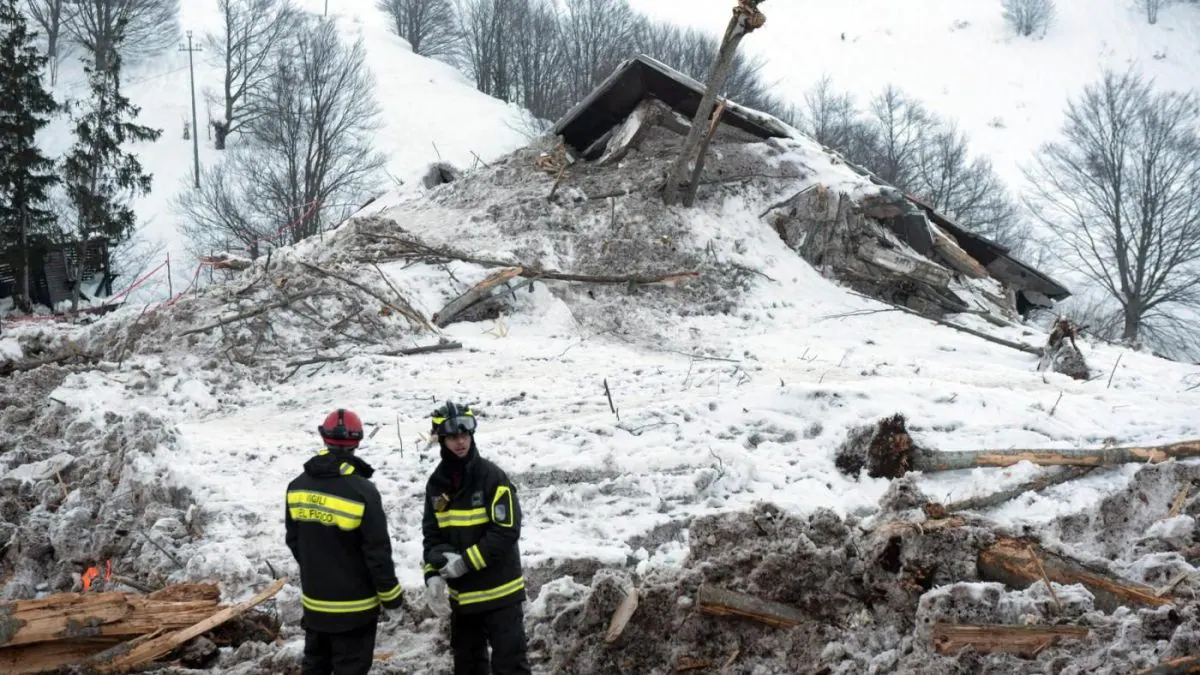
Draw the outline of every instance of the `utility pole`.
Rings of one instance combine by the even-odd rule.
[[[179,51],[188,51],[191,94],[192,120],[192,130],[194,165],[194,185],[196,189],[200,189],[200,170],[198,150],[198,134],[195,91],[194,80],[194,64],[193,53],[202,50],[198,47],[193,47],[192,31],[186,31],[187,42],[187,46],[180,45]]]

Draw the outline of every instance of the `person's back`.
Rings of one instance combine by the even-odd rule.
[[[302,675],[366,675],[372,664],[380,605],[390,609],[402,606],[402,590],[395,576],[390,539],[378,489],[369,481],[374,469],[353,453],[362,437],[361,422],[353,412],[338,409],[319,429],[327,448],[305,463],[304,472],[288,485],[286,499],[286,543],[300,566],[304,626],[306,638]]]

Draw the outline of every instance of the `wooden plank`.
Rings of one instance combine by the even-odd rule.
[[[750,595],[719,588],[703,583],[697,594],[697,603],[699,611],[706,614],[718,616],[735,616],[782,628],[790,628],[812,620],[800,610],[792,606],[763,600]]]
[[[1083,626],[1018,626],[996,625],[968,625],[937,623],[932,627],[932,644],[939,654],[952,655],[967,647],[971,647],[981,653],[1005,652],[1018,654],[1027,657],[1033,657],[1046,648],[1063,640],[1082,640],[1088,637],[1090,630]]]
[[[1140,671],[1137,675],[1193,675],[1200,674],[1200,656],[1188,656],[1163,662],[1152,668]]]
[[[116,656],[105,663],[95,664],[95,669],[101,673],[120,673],[162,657],[185,642],[200,635],[245,612],[272,597],[287,583],[288,578],[284,577],[274,582],[264,590],[247,600],[221,610],[192,626],[141,642],[127,652]]]

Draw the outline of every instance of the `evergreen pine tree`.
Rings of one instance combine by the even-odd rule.
[[[35,44],[36,33],[30,31],[25,17],[14,0],[0,0],[0,161],[0,260],[7,263],[16,273],[17,286],[14,290],[24,311],[31,310],[29,272],[30,262],[40,260],[45,250],[34,242],[46,240],[42,236],[54,227],[56,216],[45,208],[49,192],[59,179],[53,174],[54,162],[43,155],[36,143],[36,133],[47,125],[59,106],[43,86],[40,75],[46,61]]]
[[[91,238],[106,237],[111,247],[128,239],[136,225],[136,215],[130,203],[133,197],[146,195],[151,191],[152,175],[145,172],[137,156],[123,148],[127,143],[156,141],[163,131],[135,123],[141,108],[132,104],[120,91],[120,65],[119,40],[97,68],[95,58],[87,59],[85,69],[89,86],[89,98],[85,101],[83,113],[73,116],[75,141],[62,163],[62,176],[67,197],[74,213],[76,235],[82,260],[83,248]]]

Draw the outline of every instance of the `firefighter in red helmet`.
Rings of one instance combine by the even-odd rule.
[[[301,675],[366,675],[372,666],[380,608],[399,609],[402,605],[402,590],[395,573],[390,537],[379,492],[369,479],[374,469],[354,453],[364,436],[361,418],[350,410],[338,409],[328,415],[317,430],[326,447],[304,464],[304,472],[288,485],[286,497],[286,542],[300,568],[305,639]]]

